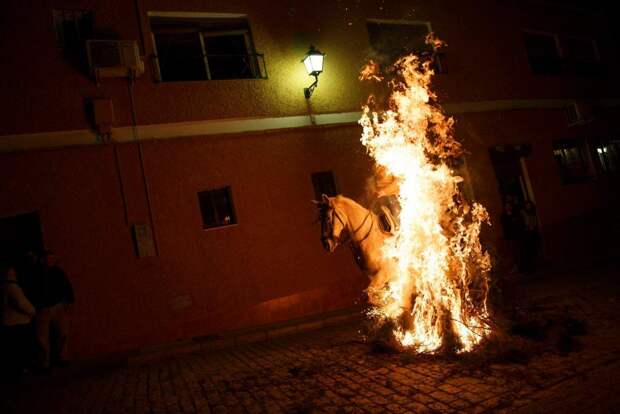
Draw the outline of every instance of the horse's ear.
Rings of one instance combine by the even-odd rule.
[[[322,194],[322,202],[327,203],[328,205],[330,204],[330,200],[328,196],[326,194]]]

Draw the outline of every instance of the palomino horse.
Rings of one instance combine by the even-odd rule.
[[[392,218],[381,217],[351,199],[342,196],[330,197],[323,195],[321,200],[315,202],[319,209],[321,224],[321,240],[324,248],[330,253],[334,251],[338,245],[348,244],[358,265],[370,280],[369,293],[375,291],[383,286],[387,280],[387,269],[388,263],[382,259],[381,251],[385,238],[391,236],[389,231],[395,227]]]

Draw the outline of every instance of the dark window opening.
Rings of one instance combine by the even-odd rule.
[[[569,184],[588,180],[591,176],[590,164],[586,155],[585,146],[585,140],[571,139],[569,140],[555,140],[553,143],[553,155],[558,167],[561,180],[563,184]]]
[[[594,40],[585,38],[566,37],[561,39],[564,58],[564,65],[566,73],[583,76],[596,75],[601,73],[602,67],[600,64],[596,44]]]
[[[227,187],[219,189],[202,191],[198,193],[198,199],[203,222],[203,229],[231,225],[237,223],[233,205],[230,187]]]
[[[155,59],[160,81],[180,81],[266,78],[263,55],[256,53],[247,19],[241,18],[190,18],[150,17],[150,24],[156,51]]]
[[[79,10],[55,9],[53,12],[53,20],[56,37],[56,43],[58,47],[65,49],[74,50],[83,47],[85,40],[92,37],[94,18],[93,12],[89,10]]]
[[[574,125],[578,123],[580,119],[580,115],[576,104],[572,104],[563,108],[563,111],[569,125]]]
[[[316,200],[320,200],[324,194],[330,197],[336,196],[338,193],[335,183],[334,177],[332,171],[324,171],[315,173],[311,175]]]
[[[608,139],[601,139],[596,142],[595,147],[596,155],[600,168],[603,173],[612,174],[620,173],[620,140]]]
[[[523,36],[528,57],[531,69],[534,74],[557,74],[561,73],[561,58],[555,36],[547,34],[539,34],[524,32]]]
[[[532,149],[526,145],[503,145],[489,148],[489,153],[491,161],[498,184],[498,190],[503,201],[511,197],[517,203],[522,205],[524,201],[529,199],[525,178],[521,164],[521,159],[527,157]]]
[[[368,21],[367,27],[370,43],[375,55],[373,56],[381,65],[386,66],[393,64],[399,58],[405,55],[413,53],[434,58],[433,62],[435,70],[440,73],[447,73],[447,63],[445,54],[439,53],[433,56],[433,47],[425,42],[429,32],[429,26],[425,23],[403,24],[384,22],[378,22]]]
[[[154,36],[157,47],[157,58],[159,65],[160,76],[162,81],[186,81],[207,79],[205,67],[203,59],[199,35],[195,33],[155,33]]]
[[[524,32],[523,37],[531,69],[534,74],[552,75],[567,74],[582,76],[590,76],[602,74],[603,70],[599,57],[596,42],[592,39],[567,36],[560,36],[553,34],[544,34]]]

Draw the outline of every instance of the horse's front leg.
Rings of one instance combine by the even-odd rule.
[[[382,307],[387,305],[392,306],[396,305],[399,309],[398,324],[403,330],[409,330],[413,325],[413,310],[416,299],[416,288],[414,280],[409,280],[408,283],[400,284],[400,292],[395,292],[398,297],[398,303],[387,303],[386,301],[394,301],[394,297],[386,298],[385,293],[390,282],[395,276],[396,269],[390,263],[384,263],[384,265],[370,276],[370,283],[367,289],[367,293],[371,304]]]
[[[369,300],[371,304],[376,306],[380,306],[384,305],[384,300],[383,296],[390,278],[390,273],[386,268],[382,267],[378,269],[373,269],[373,271],[368,271],[367,273],[370,280],[369,286],[366,290]]]

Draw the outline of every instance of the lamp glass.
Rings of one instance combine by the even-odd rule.
[[[324,55],[319,53],[315,54],[310,54],[305,57],[303,61],[308,75],[318,74],[323,71],[323,65]]]

